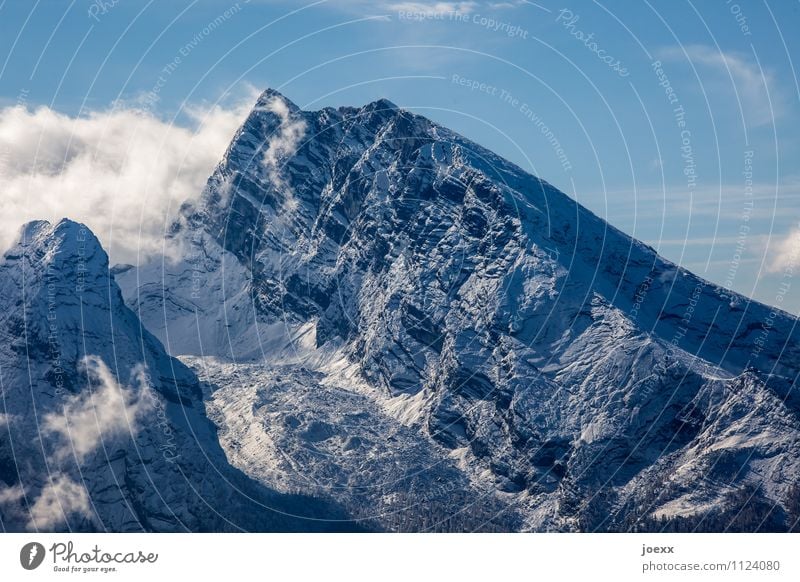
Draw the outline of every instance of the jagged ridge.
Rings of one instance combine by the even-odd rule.
[[[311,367],[333,387],[368,394],[391,418],[416,429],[422,442],[454,459],[476,487],[489,487],[534,529],[621,529],[650,526],[658,517],[725,515],[725,507],[745,486],[774,511],[762,516],[763,528],[791,527],[790,497],[797,475],[798,353],[796,318],[716,287],[659,257],[652,249],[618,231],[550,185],[453,132],[382,100],[365,106],[304,112],[275,91],[266,91],[234,139],[198,204],[186,204],[171,236],[184,248],[184,259],[157,289],[145,266],[135,286],[132,272],[121,277],[128,301],[174,353]],[[191,277],[199,278],[203,293],[190,296]],[[189,316],[197,316],[201,327],[183,328]],[[274,438],[296,439],[291,428]],[[258,466],[258,451],[245,463]],[[226,324],[209,329],[211,318]]]
[[[160,342],[143,328],[132,311],[124,304],[119,288],[110,276],[107,255],[88,227],[65,219],[55,224],[39,221],[23,226],[19,243],[7,252],[0,263],[0,395],[3,436],[0,447],[0,522],[4,530],[139,531],[338,530],[356,527],[338,507],[322,500],[277,494],[252,481],[228,465],[217,439],[216,430],[206,417],[200,384],[192,370],[166,354]]]

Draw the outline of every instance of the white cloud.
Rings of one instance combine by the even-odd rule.
[[[796,269],[800,266],[800,229],[796,229],[787,235],[770,244],[768,271],[773,273],[786,271],[790,272]]]
[[[543,10],[547,12],[551,12],[551,10],[536,3],[528,0],[513,0],[509,1],[490,2],[487,6],[491,9],[508,9],[532,6]]]
[[[60,413],[48,413],[43,420],[43,434],[58,436],[52,459],[59,463],[73,457],[80,463],[92,452],[99,447],[126,435],[134,436],[138,431],[141,417],[152,409],[153,398],[145,398],[150,390],[144,368],[139,366],[132,373],[133,387],[122,386],[102,360],[95,356],[88,356],[81,363],[84,372],[90,377],[91,388],[67,399]],[[63,523],[72,515],[80,515],[93,520],[89,495],[85,487],[60,470],[53,474],[32,505],[27,526],[32,530],[51,531]],[[22,488],[0,491],[0,503],[18,503],[22,495]]]
[[[187,106],[188,125],[184,127],[161,120],[148,111],[133,105],[71,117],[45,107],[33,109],[17,106],[0,109],[0,249],[8,249],[22,223],[35,219],[57,220],[66,217],[86,223],[103,242],[114,262],[137,262],[137,256],[159,252],[163,243],[163,234],[181,203],[199,196],[207,180],[256,97],[249,93],[247,99],[230,107],[219,106]]]
[[[24,491],[23,487],[19,485],[7,486],[0,484],[0,523],[4,523],[7,528],[11,527],[16,523],[24,523],[27,519],[23,512],[23,506],[22,502],[24,495]]]
[[[304,120],[299,117],[293,117],[286,101],[279,96],[275,96],[260,109],[274,113],[280,120],[280,125],[276,134],[272,136],[263,157],[262,162],[268,174],[269,178],[277,188],[282,189],[291,202],[291,194],[281,172],[283,163],[295,153],[305,134],[307,126]]]
[[[440,15],[456,14],[461,15],[472,13],[478,6],[477,2],[471,1],[465,1],[461,2],[436,2],[432,3],[414,2],[390,2],[382,4],[386,9],[396,12],[411,13],[417,15],[429,17]]]
[[[718,90],[730,91],[732,82],[739,100],[739,113],[744,119],[748,126],[755,127],[771,124],[785,113],[785,103],[774,76],[770,71],[760,68],[758,64],[747,55],[730,52],[723,52],[713,47],[701,45],[689,45],[682,47],[670,47],[659,52],[660,59],[678,61],[688,58],[696,66],[701,66],[710,75],[700,76],[708,94],[712,94]]]
[[[11,420],[12,416],[4,413],[0,413],[0,427],[3,427],[9,424]]]
[[[69,398],[65,403],[61,412],[48,414],[44,417],[43,428],[45,433],[54,434],[61,437],[54,454],[57,461],[74,457],[80,462],[100,445],[126,435],[134,436],[138,430],[140,417],[151,409],[153,398],[144,398],[149,388],[144,368],[138,367],[133,374],[134,387],[130,388],[120,385],[104,362],[95,356],[87,356],[82,363],[91,380],[93,390],[86,390]]]
[[[432,17],[437,15],[458,14],[470,14],[480,7],[481,3],[472,0],[427,2],[387,0],[341,0],[324,5],[333,9],[362,13],[366,10],[373,10],[377,9],[382,11],[412,13],[419,16]],[[486,4],[490,8],[497,7],[491,2]],[[501,8],[510,2],[500,2]],[[521,0],[515,0],[516,4],[521,4]]]
[[[23,496],[23,490],[21,486],[17,485],[9,487],[0,486],[0,508],[8,504],[14,504],[19,502]]]
[[[37,530],[51,531],[56,527],[65,522],[70,516],[78,514],[91,518],[92,514],[88,494],[84,486],[75,482],[63,474],[56,474],[44,488],[30,509],[30,519],[27,527],[32,530]]]

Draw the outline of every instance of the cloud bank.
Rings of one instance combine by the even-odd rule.
[[[115,262],[138,263],[146,256],[161,251],[164,232],[182,201],[197,198],[237,129],[248,113],[255,96],[249,93],[241,102],[230,106],[190,106],[185,109],[188,120],[185,126],[170,123],[135,105],[119,107],[78,117],[65,115],[47,107],[32,109],[21,106],[0,108],[0,250],[5,250],[12,244],[21,224],[34,219],[56,220],[66,217],[85,223],[97,234]]]

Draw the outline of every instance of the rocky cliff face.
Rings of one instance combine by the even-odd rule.
[[[786,529],[796,518],[791,509],[798,472],[798,332],[795,318],[723,290],[660,258],[652,249],[618,231],[545,182],[445,128],[383,100],[362,107],[303,112],[275,91],[266,91],[235,138],[198,204],[186,204],[170,238],[180,259],[160,261],[118,275],[128,303],[175,356],[180,356],[218,389],[208,394],[227,457],[253,477],[273,487],[305,482],[308,490],[324,490],[358,511],[395,512],[400,496],[424,506],[436,490],[443,513],[472,496],[471,508],[502,516],[498,528],[605,530],[661,527]],[[383,446],[381,434],[401,435],[414,454]],[[459,496],[435,488],[457,474]],[[357,477],[365,459],[370,459],[369,484]],[[744,527],[739,517],[745,507],[755,522]],[[415,475],[413,488],[397,476]],[[410,513],[404,527],[420,527]],[[360,421],[347,416],[356,407]]]
[[[345,514],[322,501],[279,495],[254,482],[227,464],[213,424],[206,418],[201,386],[194,373],[165,352],[160,342],[142,327],[111,277],[106,254],[93,234],[84,226],[64,219],[56,225],[37,221],[24,226],[19,243],[7,252],[0,263],[0,396],[0,506],[3,530],[198,531],[314,529],[335,529]],[[338,528],[352,528],[352,524],[341,522]]]

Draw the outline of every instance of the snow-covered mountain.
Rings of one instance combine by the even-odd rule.
[[[654,250],[617,230],[550,185],[453,132],[383,100],[360,107],[303,111],[275,91],[267,90],[240,129],[197,203],[186,203],[169,237],[169,255],[140,266],[113,269],[127,305],[174,358],[162,361],[203,381],[205,403],[227,460],[265,488],[336,500],[354,517],[383,528],[402,530],[607,530],[658,529],[743,530],[790,529],[800,518],[800,396],[795,385],[800,367],[797,319],[708,283],[658,256]],[[183,387],[163,389],[164,398],[198,400],[190,381]],[[132,384],[128,368],[119,381]]]
[[[166,354],[160,342],[142,327],[134,313],[125,306],[120,291],[110,274],[107,255],[91,232],[82,225],[65,219],[57,224],[36,221],[23,227],[19,241],[0,261],[0,413],[0,523],[5,531],[35,530],[40,531],[67,530],[150,531],[322,530],[353,529],[342,510],[325,501],[276,493],[251,480],[227,464],[213,424],[206,418],[201,385],[192,371]]]

